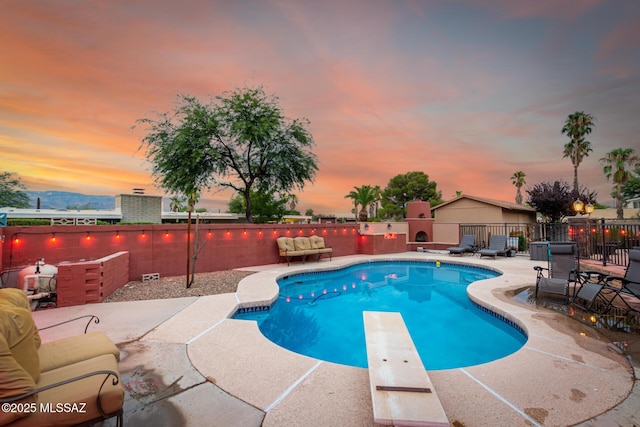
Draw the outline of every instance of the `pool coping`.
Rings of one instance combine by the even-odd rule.
[[[608,350],[607,343],[596,331],[558,313],[518,304],[500,295],[534,284],[535,274],[532,267],[540,262],[512,258],[485,260],[472,257],[455,258],[440,254],[407,253],[381,256],[356,256],[330,261],[278,267],[249,276],[240,282],[236,295],[237,305],[229,310],[228,316],[216,327],[189,344],[187,350],[193,364],[206,378],[215,378],[217,385],[232,395],[267,413],[263,425],[283,425],[316,416],[303,402],[316,402],[328,389],[341,396],[336,403],[333,395],[325,404],[338,408],[347,405],[351,408],[339,411],[342,422],[349,420],[362,424],[373,423],[366,369],[333,364],[297,354],[277,346],[262,336],[255,322],[229,319],[238,307],[255,307],[269,305],[278,297],[276,280],[280,277],[312,270],[332,270],[349,266],[365,260],[441,260],[446,263],[469,265],[497,270],[501,276],[472,283],[466,291],[473,302],[522,327],[529,339],[520,350],[501,359],[472,367],[429,372],[450,420],[470,425],[572,425],[601,414],[624,400],[633,387],[634,375],[627,359]],[[333,381],[319,388],[328,378]],[[220,347],[225,342],[229,351]]]

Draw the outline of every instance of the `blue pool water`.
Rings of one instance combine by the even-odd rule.
[[[442,263],[439,267],[433,262],[402,261],[366,262],[335,271],[295,274],[279,280],[280,293],[278,299],[269,310],[236,314],[233,318],[257,321],[261,332],[273,342],[292,351],[331,362],[367,368],[367,362],[362,311],[400,311],[425,367],[430,370],[450,369],[484,363],[509,355],[523,346],[527,339],[522,332],[479,308],[468,299],[465,288],[472,282],[498,276],[495,272],[480,268]]]

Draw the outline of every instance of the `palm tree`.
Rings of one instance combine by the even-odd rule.
[[[296,208],[299,201],[298,197],[294,194],[287,194],[286,199],[287,197],[287,201],[289,204],[290,211],[295,211],[295,207]]]
[[[621,188],[623,184],[633,178],[631,171],[640,163],[640,158],[636,155],[634,150],[629,148],[617,148],[607,153],[605,157],[599,160],[604,166],[603,171],[608,180],[612,180],[614,184],[614,190],[613,194],[616,199],[616,209],[617,219],[623,219],[624,212],[623,207],[624,202]]]
[[[517,204],[521,205],[522,203],[522,198],[521,189],[524,184],[526,184],[525,178],[526,174],[522,171],[518,171],[513,174],[511,178],[513,185],[515,185],[517,189],[516,197],[515,200]]]
[[[592,115],[581,112],[576,113],[569,115],[565,121],[561,132],[570,137],[570,142],[564,145],[563,158],[570,158],[574,168],[574,180],[573,184],[575,193],[579,193],[578,176],[578,167],[582,161],[592,150],[590,146],[590,142],[585,140],[585,136],[591,133],[595,119]]]
[[[368,218],[367,209],[369,205],[378,201],[380,197],[380,193],[379,188],[373,187],[369,185],[364,185],[361,187],[354,187],[354,190],[350,192],[345,197],[353,200],[358,219],[361,222],[366,222]],[[362,207],[358,212],[358,206]]]
[[[183,200],[179,197],[175,196],[171,198],[170,203],[170,210],[173,212],[181,212],[184,208],[183,204],[182,206],[182,202]]]
[[[377,217],[378,206],[378,202],[381,200],[382,189],[377,185],[373,187],[374,196],[374,200],[369,206],[369,217],[373,217],[373,218]]]

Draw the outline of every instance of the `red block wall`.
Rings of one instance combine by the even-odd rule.
[[[44,258],[46,263],[56,265],[62,262],[79,263],[94,261],[118,252],[129,252],[127,280],[140,280],[142,274],[158,273],[162,276],[186,275],[186,260],[187,224],[161,225],[60,226],[7,227],[3,230],[6,238],[2,246],[2,271],[14,271],[33,264],[40,258]],[[201,247],[196,264],[197,272],[207,272],[280,262],[275,239],[281,236],[307,236],[315,234],[325,237],[325,245],[332,247],[334,257],[359,253],[357,225],[321,224],[288,225],[284,224],[266,225],[254,224],[200,225],[200,243]],[[196,235],[192,224],[192,239]],[[407,250],[404,245],[399,252]]]
[[[57,299],[57,306],[61,307],[101,302],[113,292],[128,282],[129,252],[120,252],[94,261],[74,263],[64,263],[58,265]]]
[[[100,290],[101,286],[101,264],[97,261],[90,261],[70,264],[61,264],[58,266],[57,299],[57,306],[61,307],[101,302]]]
[[[116,290],[128,283],[129,279],[129,252],[119,252],[98,260],[101,264],[102,281],[101,284],[100,301],[102,301],[110,295]]]

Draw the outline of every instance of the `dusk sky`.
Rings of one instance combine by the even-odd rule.
[[[267,93],[278,95],[286,117],[309,119],[320,167],[315,181],[298,194],[300,211],[312,208],[317,213],[349,212],[352,203],[343,197],[356,186],[378,185],[384,188],[393,176],[411,171],[424,171],[448,200],[457,192],[514,202],[515,188],[509,179],[515,171],[525,171],[527,185],[560,179],[572,183],[571,160],[562,158],[563,146],[570,140],[560,132],[564,121],[571,112],[584,111],[597,118],[590,138],[593,151],[579,167],[579,182],[598,193],[598,202],[611,205],[610,189],[598,160],[615,147],[640,149],[640,2],[635,0],[607,1],[588,0],[332,1],[167,1],[137,0],[105,1],[3,0],[0,16],[0,171],[15,172],[29,190],[57,190],[114,196],[142,186],[148,194],[164,194],[154,186],[149,165],[139,147],[144,134],[141,128],[131,129],[137,119],[173,109],[178,94],[189,94],[204,100],[235,88],[263,86]],[[223,200],[217,207],[224,208],[232,194],[212,191],[202,198]]]

